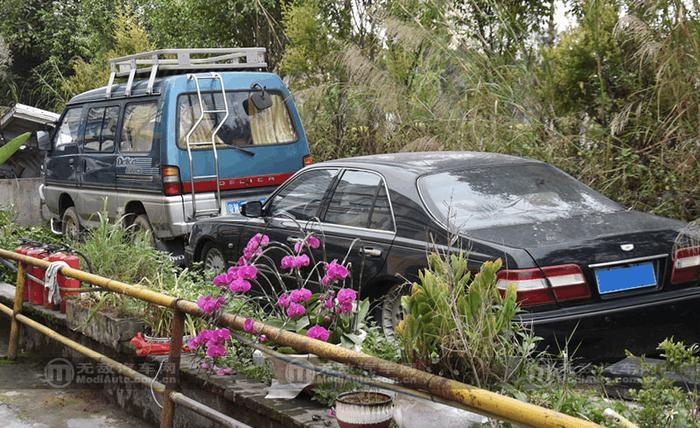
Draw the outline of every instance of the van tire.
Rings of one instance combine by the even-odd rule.
[[[147,215],[145,214],[136,215],[130,225],[130,228],[134,231],[140,231],[148,233],[151,244],[155,247],[155,239],[154,232]]]
[[[75,241],[79,241],[82,235],[82,227],[78,216],[74,206],[69,206],[71,207],[66,208],[61,218],[61,231],[63,237],[69,240]]]
[[[228,267],[225,256],[225,252],[222,246],[210,241],[205,244],[202,250],[201,255],[202,268],[206,271],[211,270],[219,274],[225,271]]]

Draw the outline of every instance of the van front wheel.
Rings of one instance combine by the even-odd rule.
[[[76,241],[80,240],[81,234],[81,226],[79,218],[75,209],[72,205],[65,210],[61,219],[61,230],[63,237],[69,240]]]

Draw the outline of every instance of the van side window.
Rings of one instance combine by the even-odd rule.
[[[88,110],[85,129],[83,148],[84,152],[113,152],[114,144],[114,138],[116,131],[119,109],[118,105],[110,107],[103,107],[91,108]]]
[[[120,139],[120,152],[150,152],[154,136],[156,118],[158,109],[156,102],[146,102],[148,103],[128,104],[125,109],[123,122]]]
[[[82,108],[74,108],[68,110],[64,116],[63,120],[56,134],[54,149],[57,151],[65,151],[70,146],[77,146],[79,135],[79,131],[81,119],[81,114]]]

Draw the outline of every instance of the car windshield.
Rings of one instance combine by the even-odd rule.
[[[588,214],[612,212],[622,210],[621,206],[594,191],[571,177],[548,165],[534,164],[526,164],[493,166],[466,170],[454,170],[423,176],[418,181],[418,187],[429,211],[440,221],[461,230],[480,229],[488,227],[535,223]]]
[[[256,145],[264,145],[290,143],[297,140],[297,134],[294,128],[283,97],[275,93],[267,93],[271,100],[272,104],[268,109],[258,110],[250,98],[251,92],[226,92],[226,99],[229,111],[229,115],[217,133],[216,138],[217,144],[241,147]],[[197,93],[179,95],[178,100],[178,144],[180,148],[186,148],[185,138],[200,117],[200,108]],[[209,113],[204,115],[202,122],[195,128],[190,138],[190,142],[200,142],[211,141],[212,132],[224,117],[225,113]],[[202,93],[202,100],[207,110],[225,110],[222,93]]]

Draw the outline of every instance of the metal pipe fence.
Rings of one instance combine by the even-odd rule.
[[[424,397],[500,420],[533,427],[554,428],[573,427],[578,428],[597,427],[597,424],[453,380],[330,344],[255,321],[254,328],[257,333],[266,335],[268,340],[294,349],[299,352],[315,354],[321,358],[352,366],[398,381],[404,391],[413,390],[415,396]],[[177,392],[182,335],[185,314],[200,317],[206,316],[194,302],[185,300],[68,267],[61,267],[61,274],[99,287],[107,291],[118,293],[157,305],[173,309],[174,315],[171,330],[171,344],[168,368],[168,383],[159,385],[157,390],[163,394],[164,400],[160,427],[172,427],[175,403],[230,426],[244,426],[240,423],[199,403],[195,404]],[[0,257],[17,262],[18,270],[14,305],[12,309],[0,304],[0,310],[12,318],[8,358],[16,358],[20,323],[32,328],[94,359],[106,359],[108,365],[118,367],[122,375],[141,381],[145,376],[128,368],[57,333],[21,314],[25,271],[25,264],[47,269],[51,262],[0,249]],[[233,314],[224,314],[218,320],[219,325],[244,332],[244,318]],[[385,384],[386,389],[397,389],[389,384]]]

